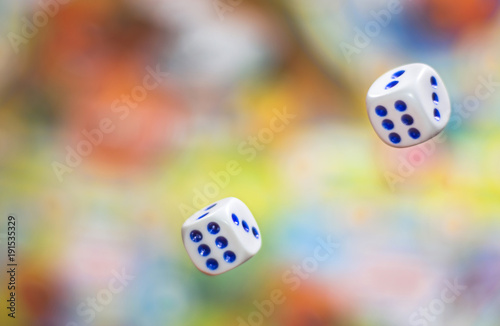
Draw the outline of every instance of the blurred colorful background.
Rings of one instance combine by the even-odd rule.
[[[233,325],[237,326],[406,325],[498,326],[500,322],[500,47],[500,17],[498,0],[308,0],[145,0],[141,1],[26,0],[0,2],[0,251],[1,325],[62,326]],[[433,66],[445,81],[453,104],[453,116],[441,137],[410,149],[392,149],[379,140],[368,121],[364,100],[370,84],[389,68],[418,61]],[[180,227],[190,214],[211,202],[230,196],[238,197],[250,207],[259,224],[263,241],[262,250],[247,263],[221,276],[209,277],[198,271],[188,258],[181,240]],[[10,213],[17,217],[16,319],[8,318],[7,219]],[[227,163],[237,164],[238,173],[228,174]],[[283,123],[280,128],[269,127],[277,118]],[[318,247],[328,258],[317,260]],[[320,244],[325,242],[335,243],[328,251]]]

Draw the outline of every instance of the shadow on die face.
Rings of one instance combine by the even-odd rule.
[[[217,275],[228,271],[242,264],[253,256],[261,249],[261,234],[256,221],[249,209],[240,199],[229,197],[213,203],[197,212],[187,219],[182,227],[182,239],[188,255],[197,268],[204,273],[210,275]]]
[[[441,78],[435,70],[428,65],[417,63],[394,68],[382,75],[373,83],[368,92],[366,100],[369,119],[377,135],[388,145],[402,148],[417,145],[432,138],[441,132],[448,123],[451,113],[451,107],[448,92]]]

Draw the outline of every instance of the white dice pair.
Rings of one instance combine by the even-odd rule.
[[[214,203],[196,213],[187,219],[182,227],[182,238],[188,255],[199,270],[210,275],[220,274],[239,266],[257,253],[261,246],[261,238],[259,229],[254,217],[246,205],[239,199],[231,197]]]
[[[366,99],[368,114],[373,127],[380,138],[387,144],[394,147],[407,147],[419,144],[432,138],[442,131],[449,121],[451,110],[449,95],[441,78],[434,69],[424,64],[415,63],[395,68],[379,77],[370,88]]]

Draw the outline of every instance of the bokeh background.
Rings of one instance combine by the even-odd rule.
[[[56,7],[53,1],[1,1],[0,6],[0,235],[2,272],[6,266],[6,230],[8,214],[17,216],[17,319],[8,318],[6,306],[8,275],[0,272],[1,303],[0,324],[39,326],[245,325],[294,326],[344,325],[409,325],[498,326],[500,322],[500,84],[500,16],[498,0],[423,0],[419,1],[319,0],[229,1],[195,0],[61,1]],[[369,124],[364,103],[367,89],[378,76],[395,66],[420,61],[435,67],[446,83],[455,111],[442,137],[417,148],[393,149],[381,143]],[[193,266],[184,250],[179,231],[186,217],[211,202],[230,196],[239,197],[251,208],[261,228],[263,249],[245,264],[217,278],[204,275]],[[335,241],[339,246],[327,261],[321,262],[295,288],[285,281],[294,267],[311,258],[320,238]],[[411,321],[410,316],[440,298],[447,280],[468,287],[429,320]],[[149,68],[164,71],[160,84],[126,107],[123,101],[146,77]],[[263,136],[277,110],[294,116],[282,131],[264,135],[266,142],[251,146],[248,138]],[[109,119],[115,128],[89,149],[83,148],[84,132],[98,128],[103,119]],[[212,173],[220,173],[234,159],[242,170],[223,186],[214,187]],[[134,277],[123,289],[109,298],[103,294],[112,278],[124,271]],[[254,304],[267,300],[276,289],[287,298],[263,318]],[[79,148],[87,152],[68,166],[68,148]],[[476,99],[476,88],[489,79],[488,98]],[[401,11],[378,23],[374,16],[395,7]],[[89,312],[89,298],[97,298],[97,308]],[[346,44],[357,47],[353,53],[343,53]],[[38,27],[28,27],[35,17]],[[255,156],[244,151],[255,148]]]

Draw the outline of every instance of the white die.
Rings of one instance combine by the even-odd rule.
[[[369,89],[366,100],[368,115],[373,127],[380,138],[387,144],[394,147],[406,147],[413,146],[431,139],[444,129],[448,122],[451,114],[451,109],[449,95],[441,78],[434,69],[427,65],[419,63],[415,63],[393,69],[379,77]]]
[[[252,257],[260,250],[261,244],[260,231],[254,217],[246,205],[240,199],[229,197],[212,204],[189,217],[182,226],[182,239],[188,255],[199,270],[210,275],[217,275],[230,270],[240,265]]]

